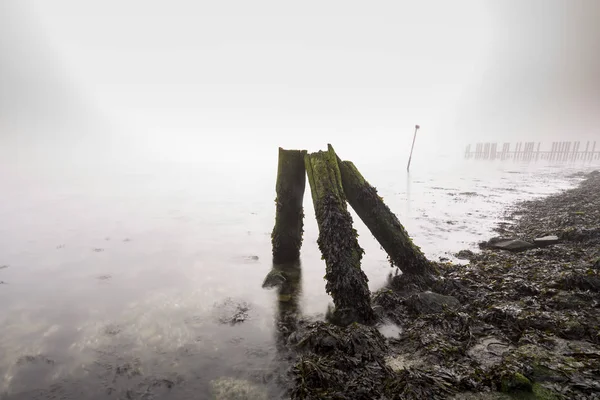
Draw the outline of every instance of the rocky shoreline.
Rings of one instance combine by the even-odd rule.
[[[390,322],[400,327],[400,332],[392,337],[384,337],[378,328],[356,324],[343,328],[324,322],[299,321],[294,330],[280,338],[293,351],[290,390],[292,399],[580,399],[600,399],[600,172],[586,174],[577,188],[541,199],[518,204],[509,212],[514,224],[498,227],[502,239],[525,243],[524,248],[505,250],[486,243],[480,253],[461,252],[460,257],[470,259],[466,264],[438,263],[440,277],[428,291],[423,292],[418,282],[408,282],[402,275],[390,276],[388,286],[373,294],[373,304],[382,325]],[[545,236],[545,241],[534,241]]]

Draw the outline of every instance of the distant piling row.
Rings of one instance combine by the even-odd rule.
[[[587,161],[600,160],[600,148],[597,148],[597,143],[588,141],[583,147],[580,141],[572,142],[565,141],[563,142],[553,142],[549,150],[542,150],[542,142],[519,142],[514,144],[508,143],[503,143],[501,148],[495,143],[477,143],[473,151],[470,144],[466,147],[464,158],[469,159],[497,160],[534,161],[542,160],[555,162],[574,161]]]

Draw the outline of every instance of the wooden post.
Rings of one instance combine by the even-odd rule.
[[[536,155],[536,161],[538,161],[540,156],[540,152],[541,142],[538,142],[537,146]]]
[[[594,158],[595,151],[596,145],[596,141],[594,141],[593,144],[590,156],[590,160],[593,160]]]
[[[492,145],[491,143],[491,159],[494,160],[497,158],[497,143],[493,143]]]
[[[429,262],[418,246],[414,244],[407,232],[396,216],[383,201],[375,189],[361,174],[353,163],[349,161],[342,161],[338,158],[344,192],[349,203],[379,243],[387,253],[391,264],[397,267],[405,274],[410,274],[422,276],[426,282],[437,274],[433,264]]]
[[[352,218],[347,209],[340,172],[335,153],[329,144],[328,151],[323,151],[307,154],[305,158],[305,164],[312,195],[317,222],[319,229],[318,245],[326,264],[326,291],[332,296],[335,306],[334,317],[339,323],[344,325],[354,322],[370,323],[376,319],[370,303],[370,294],[367,277],[360,267],[362,256],[364,251],[359,245],[356,232],[352,225]]]
[[[416,139],[417,132],[420,127],[419,125],[415,125],[415,130],[412,143],[411,150],[408,163],[407,166],[407,172],[409,172],[412,156]]]
[[[306,150],[285,150],[279,147],[279,155],[276,188],[276,212],[275,225],[271,235],[273,260],[275,264],[287,263],[299,260],[303,231],[303,201],[305,189],[306,177],[304,162]]]
[[[502,160],[506,160],[509,156],[510,148],[510,143],[504,143],[503,146],[501,158]]]

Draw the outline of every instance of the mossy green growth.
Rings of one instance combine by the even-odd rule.
[[[519,391],[513,392],[509,394],[510,398],[517,400],[560,400],[560,397],[550,390],[542,386],[538,383],[534,383],[532,386],[532,391]]]
[[[516,372],[510,376],[503,377],[501,381],[501,392],[508,393],[517,391],[521,391],[532,392],[532,384],[530,380],[523,375],[517,372]]]
[[[533,389],[533,393],[536,399],[541,400],[559,400],[559,396],[558,396],[553,392],[549,389],[546,388],[542,386],[538,383],[534,383],[532,389]]]

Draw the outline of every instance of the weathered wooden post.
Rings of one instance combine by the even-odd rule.
[[[510,149],[510,143],[504,143],[503,146],[501,158],[503,160],[507,159],[509,155]]]
[[[363,249],[358,245],[357,234],[352,225],[352,217],[347,209],[340,172],[333,148],[329,145],[328,150],[307,154],[305,158],[305,164],[312,195],[319,230],[318,245],[326,264],[326,291],[332,296],[335,306],[334,316],[337,321],[344,325],[355,321],[365,323],[373,322],[375,318],[370,302],[370,292],[368,286],[368,278],[361,269],[360,265],[363,253]]]
[[[412,156],[416,139],[417,132],[420,127],[419,125],[415,125],[415,130],[410,154],[409,159],[407,166],[407,172],[409,172]]]
[[[486,159],[486,160],[490,158],[490,143],[485,143],[484,146],[484,159]]]
[[[348,202],[386,252],[392,265],[397,267],[405,274],[409,274],[421,277],[423,281],[430,281],[437,273],[433,265],[413,242],[405,229],[396,216],[383,201],[376,189],[368,183],[351,161],[341,161],[338,157],[338,164],[341,172],[342,184]]]
[[[271,235],[272,243],[273,262],[277,264],[293,262],[299,259],[303,232],[303,201],[305,189],[306,178],[304,158],[307,152],[303,150],[285,150],[279,147],[279,155],[276,185],[276,214],[275,225]]]
[[[574,144],[571,158],[572,158],[573,161],[576,161],[578,158],[580,143],[579,141],[576,141]]]
[[[540,156],[540,152],[541,142],[538,142],[537,146],[536,155],[536,161],[538,161]]]
[[[596,141],[594,141],[593,144],[590,157],[590,160],[593,160],[595,152],[596,146]],[[600,152],[599,155],[600,157]]]

